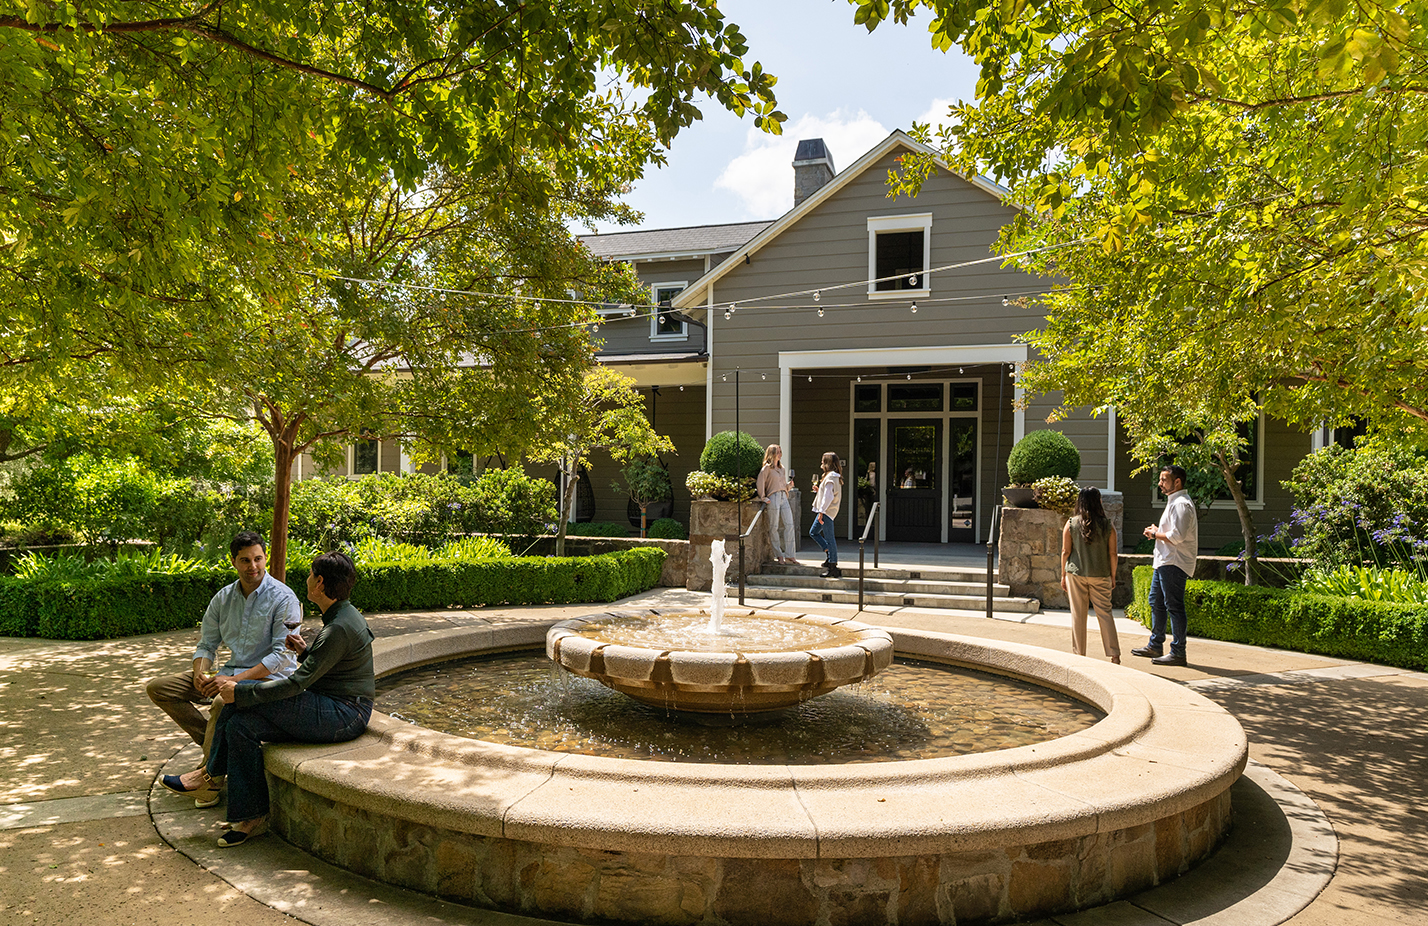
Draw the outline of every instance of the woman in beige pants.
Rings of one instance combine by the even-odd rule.
[[[1072,613],[1072,651],[1078,655],[1085,655],[1088,605],[1094,607],[1099,624],[1103,650],[1113,663],[1120,664],[1120,648],[1111,605],[1111,596],[1117,565],[1117,533],[1104,512],[1099,489],[1086,487],[1080,491],[1072,517],[1063,528],[1061,584],[1068,596]]]

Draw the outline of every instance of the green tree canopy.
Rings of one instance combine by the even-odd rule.
[[[1022,384],[1035,391],[1063,390],[1066,406],[1113,406],[1143,420],[1178,421],[1192,391],[1214,408],[1197,409],[1197,425],[1220,431],[1265,410],[1307,426],[1357,416],[1422,435],[1428,419],[1428,304],[1425,293],[1428,180],[1428,2],[1344,4],[1335,0],[1252,0],[1248,2],[1014,3],[853,0],[868,27],[930,6],[934,44],[960,44],[982,66],[976,101],[957,105],[937,137],[950,164],[1006,181],[1025,210],[1000,242],[1006,253],[1049,248],[1017,260],[1026,268],[1066,282],[1046,300],[1047,327],[1031,337],[1047,362],[1030,366]],[[930,164],[913,157],[896,182],[914,189]]]

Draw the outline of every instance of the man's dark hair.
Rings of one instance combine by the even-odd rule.
[[[262,536],[253,531],[244,531],[235,535],[230,543],[230,558],[236,558],[240,551],[255,545],[261,547],[266,554],[266,544]]]
[[[355,565],[350,557],[338,550],[320,555],[312,561],[311,572],[323,580],[323,590],[327,597],[337,601],[347,599],[356,583],[357,573]]]
[[[1167,465],[1162,467],[1162,472],[1169,472],[1173,480],[1178,480],[1182,486],[1188,485],[1188,475],[1185,469],[1177,465]]]

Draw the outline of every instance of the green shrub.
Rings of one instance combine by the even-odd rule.
[[[674,518],[661,518],[652,523],[647,530],[648,537],[656,539],[671,539],[680,540],[687,539],[687,532],[683,524]]]
[[[700,456],[700,470],[718,476],[734,479],[741,477],[756,477],[761,468],[764,450],[752,436],[745,432],[725,431],[713,435],[706,444]]]
[[[1148,537],[1142,537],[1136,544],[1133,549],[1133,553],[1139,555],[1150,555],[1154,553],[1155,545],[1155,541]]]
[[[1042,478],[1060,476],[1074,480],[1079,477],[1081,466],[1080,453],[1069,438],[1059,431],[1046,429],[1034,431],[1026,435],[1011,449],[1007,463],[1009,484],[1017,486],[1029,485]]]
[[[1399,569],[1341,565],[1331,570],[1317,569],[1306,572],[1299,579],[1295,588],[1304,593],[1404,604],[1428,604],[1428,583],[1419,572]]]
[[[1428,460],[1420,452],[1393,448],[1364,448],[1351,450],[1335,445],[1302,458],[1284,485],[1296,498],[1290,521],[1276,529],[1275,539],[1292,540],[1296,556],[1312,559],[1321,566],[1370,564],[1414,568],[1418,560],[1428,557]]]
[[[290,534],[324,549],[356,544],[366,539],[379,537],[436,547],[454,534],[489,533],[528,535],[543,533],[556,516],[556,487],[547,480],[530,477],[518,469],[490,470],[476,478],[443,474],[374,474],[351,480],[342,477],[304,480],[294,485],[290,518]]]
[[[1428,605],[1389,603],[1352,598],[1309,594],[1297,590],[1238,585],[1230,582],[1192,580],[1187,582],[1185,599],[1189,632],[1194,636],[1326,655],[1420,670],[1428,667]],[[1150,619],[1148,599],[1152,567],[1143,566],[1135,568],[1135,609],[1132,616],[1148,626]]]
[[[581,602],[610,602],[654,587],[659,581],[666,553],[656,547],[638,547],[627,550],[587,557],[512,557],[503,559],[453,560],[406,564],[370,563],[363,566],[350,600],[361,610],[368,613],[458,606],[567,604]],[[307,567],[289,567],[286,582],[295,590],[305,589]]]
[[[1146,626],[1150,625],[1151,616],[1148,604],[1150,586],[1153,575],[1153,567],[1148,565],[1134,567],[1132,574],[1132,601],[1127,605],[1126,612],[1127,617],[1138,621]]]
[[[659,580],[666,553],[654,546],[588,557],[431,560],[406,564],[373,562],[362,566],[352,601],[367,612],[503,604],[558,604],[611,601],[652,588]],[[203,567],[183,574],[84,578],[73,581],[26,580],[0,575],[0,635],[86,640],[143,634],[197,626],[213,594],[235,580],[230,566]],[[310,561],[294,561],[287,570],[287,583],[303,600]]]
[[[493,537],[466,537],[450,541],[433,554],[435,559],[467,559],[502,558],[511,556],[512,552],[508,544]]]
[[[756,497],[754,476],[745,477],[742,481],[697,470],[688,474],[686,478],[686,487],[694,498],[700,499],[704,498],[722,501],[748,501]]]
[[[626,525],[615,522],[603,521],[593,521],[591,522],[572,522],[567,525],[567,535],[581,537],[628,537],[629,529]]]

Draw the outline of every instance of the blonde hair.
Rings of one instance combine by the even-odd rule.
[[[768,445],[765,451],[763,461],[763,465],[768,466],[774,464],[779,454],[781,454],[781,448],[777,443]]]

